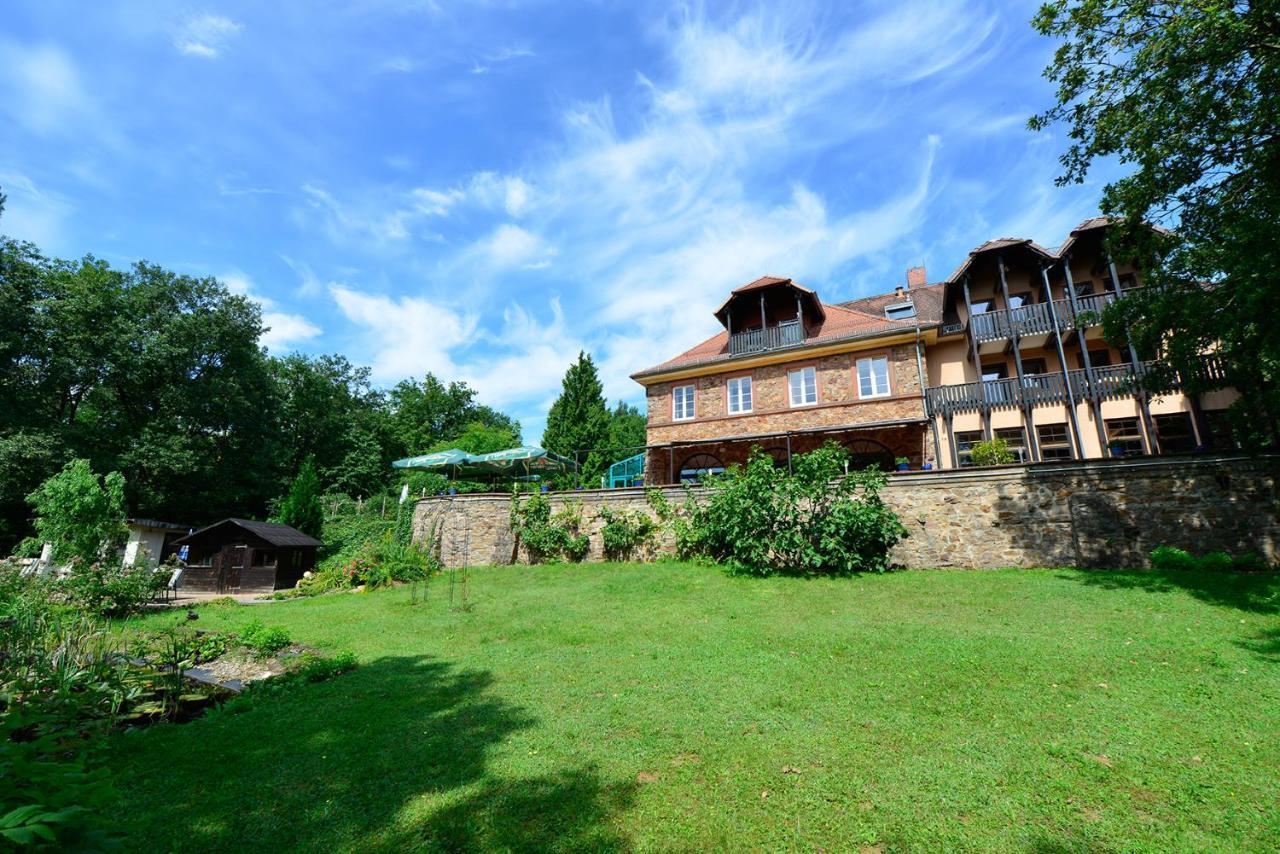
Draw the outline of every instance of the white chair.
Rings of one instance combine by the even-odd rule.
[[[183,567],[178,567],[173,570],[164,592],[167,601],[171,593],[173,599],[176,601],[184,571]]]

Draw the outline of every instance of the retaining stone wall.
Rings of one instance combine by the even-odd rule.
[[[1280,556],[1280,497],[1277,492],[1280,457],[1169,457],[1152,459],[1049,463],[988,469],[893,474],[883,495],[911,533],[893,552],[894,562],[910,568],[948,567],[981,568],[1020,566],[1136,567],[1146,565],[1148,553],[1158,545],[1174,545],[1200,553],[1220,547],[1232,552],[1256,551],[1272,562]],[[505,494],[428,498],[417,503],[414,523],[415,537],[439,536],[441,559],[445,566],[507,564],[523,559],[509,526],[510,497]],[[639,509],[652,514],[643,489],[561,492],[550,496],[556,509],[568,501],[581,501],[591,540],[590,560],[603,560],[596,514],[601,506]],[[666,534],[647,557],[671,553],[672,543]],[[684,500],[681,487],[662,487],[673,505]]]

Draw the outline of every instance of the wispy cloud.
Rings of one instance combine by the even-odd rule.
[[[190,17],[180,22],[175,28],[173,36],[173,44],[183,54],[209,59],[218,58],[243,28],[241,24],[225,16],[206,13]]]
[[[233,270],[217,277],[231,292],[258,302],[263,311],[262,318],[267,330],[259,342],[269,350],[277,352],[295,349],[298,345],[315,338],[324,330],[300,314],[282,311],[276,301],[258,291],[250,277],[241,270]]]
[[[47,250],[57,251],[65,248],[64,222],[72,210],[72,204],[62,194],[45,189],[38,185],[26,175],[18,172],[0,172],[0,192],[7,196],[4,213],[0,217],[0,232],[31,242]]]
[[[81,74],[69,53],[60,47],[52,44],[24,45],[0,39],[0,110],[33,132],[42,135],[68,130],[85,118],[91,110],[92,104],[85,90]]]

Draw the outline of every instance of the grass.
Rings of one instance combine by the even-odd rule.
[[[129,849],[490,850],[922,849],[979,850],[1270,850],[1280,832],[1280,581],[1273,577],[1076,571],[914,572],[839,580],[735,579],[701,566],[661,564],[482,569],[472,572],[472,611],[449,611],[445,581],[435,581],[426,604],[411,605],[407,590],[201,610],[201,628],[237,628],[255,617],[307,644],[356,651],[363,665],[348,675],[261,700],[248,711],[119,735],[113,742],[113,772],[129,808],[121,812]]]

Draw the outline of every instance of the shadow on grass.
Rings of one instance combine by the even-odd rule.
[[[1261,632],[1254,638],[1235,642],[1237,646],[1251,652],[1264,659],[1273,662],[1280,663],[1280,629],[1269,629]]]
[[[1207,603],[1259,614],[1280,614],[1280,572],[1249,573],[1152,570],[1091,570],[1062,574],[1058,576],[1092,586],[1110,590],[1133,589],[1162,593],[1182,590]]]
[[[530,715],[491,693],[492,677],[485,671],[461,670],[426,656],[379,658],[327,683],[299,686],[275,697],[257,697],[246,711],[221,710],[191,724],[133,733],[118,739],[112,761],[130,813],[124,816],[129,847],[162,850],[280,850],[545,848],[551,844],[607,850],[625,848],[624,839],[610,828],[610,818],[632,802],[629,788],[604,786],[592,769],[562,771],[554,777],[521,780],[496,777],[488,770],[490,753],[508,737],[537,723]]]

